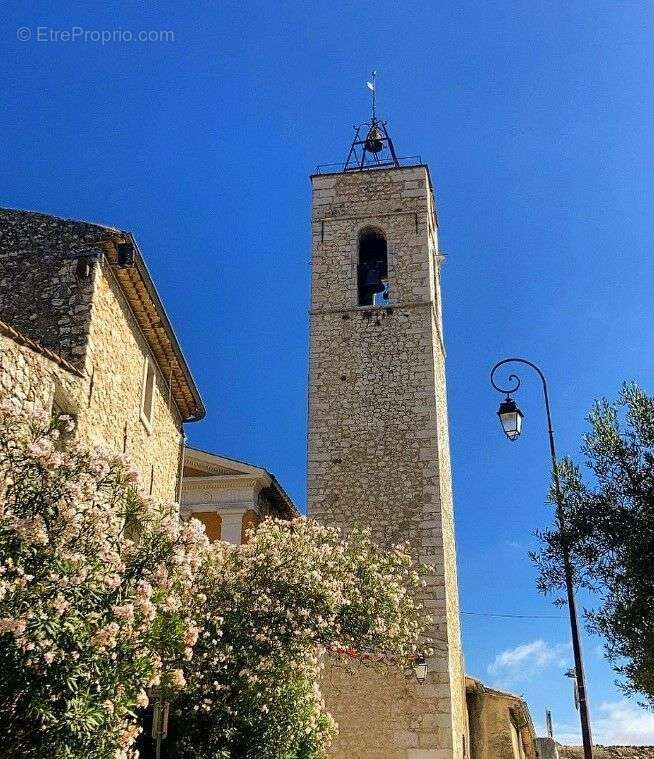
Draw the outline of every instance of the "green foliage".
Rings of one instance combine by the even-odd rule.
[[[209,545],[199,521],[180,522],[174,504],[164,508],[139,493],[136,473],[121,454],[60,444],[59,429],[72,423],[63,417],[54,422],[40,410],[26,417],[9,402],[0,403],[0,733],[0,759],[136,759],[137,713],[143,714],[153,687],[173,706],[166,754],[185,759],[324,759],[335,725],[325,709],[318,684],[324,658],[380,651],[399,660],[399,667],[415,652],[426,618],[417,602],[425,570],[415,565],[405,546],[380,552],[364,530],[348,536],[301,518],[293,522],[266,520],[242,547],[219,542]],[[152,743],[142,736],[145,749]]]
[[[246,545],[238,547],[214,543],[198,580],[201,632],[189,670],[187,688],[178,696],[173,715],[172,755],[183,759],[209,759],[216,756],[237,759],[323,759],[335,725],[325,710],[319,688],[323,659],[346,649],[398,655],[401,663],[414,652],[425,620],[415,597],[423,581],[404,545],[390,552],[377,550],[367,532],[354,532],[345,538],[337,531],[300,519],[292,523],[268,520],[259,527]]]
[[[26,417],[5,401],[0,410],[0,586],[0,756],[75,759],[124,759],[133,755],[131,746],[139,730],[133,711],[148,704],[147,687],[160,682],[174,684],[187,649],[186,636],[194,628],[187,612],[192,586],[192,568],[206,540],[197,529],[180,527],[177,518],[136,492],[135,473],[121,457],[107,451],[88,451],[72,446],[59,450],[59,431],[71,423],[65,418],[53,422],[40,411]]]
[[[567,458],[558,465],[563,495],[565,534],[558,529],[542,533],[542,548],[536,559],[540,569],[539,586],[545,592],[562,587],[561,540],[567,540],[571,546],[576,584],[598,594],[598,608],[585,613],[590,628],[604,637],[607,655],[622,679],[625,691],[643,694],[654,705],[654,399],[637,386],[624,385],[616,402],[598,400],[589,415],[591,430],[583,439],[582,450],[589,474],[584,478],[579,467]]]

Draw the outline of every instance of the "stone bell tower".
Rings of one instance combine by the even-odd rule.
[[[422,601],[434,620],[429,632],[435,641],[425,684],[392,667],[384,672],[356,663],[350,670],[328,666],[323,687],[328,708],[340,726],[331,754],[339,759],[462,759],[468,756],[464,680],[460,634],[441,306],[436,211],[428,167],[418,161],[403,163],[397,158],[385,125],[374,116],[357,135],[344,168],[312,175],[312,278],[310,337],[308,515],[323,523],[346,528],[369,526],[378,545],[386,547],[408,540],[416,559],[434,566]]]

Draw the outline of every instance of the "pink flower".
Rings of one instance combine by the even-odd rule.
[[[137,600],[135,604],[135,608],[142,614],[145,619],[149,620],[153,620],[156,615],[156,606],[147,598],[143,598]]]
[[[170,673],[169,678],[169,682],[172,688],[179,690],[185,687],[186,683],[182,669],[175,669]]]
[[[121,579],[119,575],[115,573],[104,576],[104,585],[110,589],[114,589],[120,586],[121,582]]]
[[[139,473],[135,466],[131,465],[128,469],[126,473],[127,480],[130,482],[137,482],[139,478]]]
[[[52,603],[54,610],[61,614],[70,606],[69,602],[60,594],[58,594],[55,599]]]
[[[34,545],[47,545],[49,541],[49,537],[45,528],[45,523],[41,516],[37,516],[31,518],[19,519],[14,522],[13,527],[21,539]]]
[[[186,630],[183,639],[184,644],[187,646],[194,646],[198,639],[199,633],[199,628],[193,626],[189,626]]]
[[[117,605],[112,607],[112,611],[115,617],[122,621],[131,622],[134,618],[134,608],[133,604],[126,604],[121,606]]]
[[[137,585],[136,594],[138,598],[150,598],[153,592],[153,588],[151,584],[144,580],[140,580]]]
[[[23,635],[26,629],[26,620],[9,617],[0,619],[0,634],[8,632],[13,633],[15,637],[19,637]]]
[[[102,648],[113,648],[116,644],[117,637],[120,627],[114,622],[98,630],[92,637],[90,642],[92,646]]]

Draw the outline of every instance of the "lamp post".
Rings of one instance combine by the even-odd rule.
[[[563,502],[558,473],[557,461],[547,382],[544,375],[538,366],[525,359],[513,357],[504,359],[496,364],[491,370],[490,379],[492,386],[499,392],[506,396],[500,405],[498,413],[504,432],[511,441],[515,441],[521,434],[523,415],[511,396],[520,387],[521,381],[515,373],[508,376],[509,388],[501,387],[495,382],[495,374],[500,367],[512,363],[520,363],[533,369],[541,379],[548,427],[549,444],[556,505],[556,520],[562,539],[561,545],[575,667],[584,755],[584,759],[593,759],[593,751],[589,708],[586,693],[586,686],[574,590],[573,575],[569,544],[565,530]]]

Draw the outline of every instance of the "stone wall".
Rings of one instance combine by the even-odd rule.
[[[326,673],[326,703],[341,726],[333,756],[350,759],[380,757],[387,759],[449,759],[462,757],[467,734],[461,646],[460,641],[453,516],[435,215],[427,168],[417,167],[313,176],[313,248],[310,365],[308,506],[310,517],[345,528],[369,526],[377,543],[387,547],[408,540],[415,558],[435,567],[422,600],[435,619],[430,631],[437,652],[430,658],[428,682],[421,686],[399,674],[386,673],[383,677],[360,668],[353,677],[339,669]],[[371,227],[382,231],[387,238],[390,307],[357,306],[358,239],[362,230]]]
[[[89,328],[90,310],[97,272],[91,269],[86,276],[80,276],[78,260],[65,257],[109,238],[115,231],[102,226],[58,218],[50,215],[0,208],[0,318],[22,333],[79,365],[83,365]]]
[[[654,746],[603,746],[599,745],[594,747],[593,755],[595,759],[654,759]],[[560,759],[583,759],[583,748],[580,746],[559,746],[559,755]]]
[[[83,272],[76,261],[65,256],[92,243],[123,234],[106,227],[28,212],[0,209],[0,318],[21,335],[36,341],[33,347],[4,335],[0,382],[3,393],[20,394],[26,404],[38,400],[49,410],[56,395],[58,405],[77,416],[77,439],[87,444],[102,444],[127,453],[138,468],[143,489],[161,501],[176,501],[182,453],[181,416],[170,394],[167,378],[163,376],[108,261],[102,256],[102,246],[94,248],[101,255]],[[153,419],[150,429],[140,418],[146,355],[156,368]],[[47,357],[40,348],[49,349],[74,365],[71,373]]]
[[[89,332],[89,351],[87,365],[92,381],[86,406],[80,421],[83,435],[91,440],[104,441],[116,450],[124,450],[139,470],[143,485],[148,493],[152,482],[152,495],[161,500],[175,501],[182,454],[181,418],[171,398],[168,385],[153,357],[109,265],[103,262],[93,301]],[[156,368],[156,379],[152,424],[150,430],[141,419],[144,367],[146,355]]]
[[[59,404],[63,407],[67,405],[77,408],[83,393],[84,381],[79,375],[64,368],[51,358],[17,341],[10,330],[0,329],[0,398],[12,398],[26,411],[37,409],[51,409],[56,396]]]
[[[536,752],[538,759],[560,759],[556,741],[550,737],[537,737],[536,742]]]
[[[95,343],[94,370],[91,376],[66,369],[40,352],[0,332],[0,397],[13,397],[27,410],[38,406],[49,411],[55,401],[59,408],[75,416],[77,423],[74,439],[84,445],[106,445],[117,451],[126,451],[138,469],[145,492],[149,492],[153,468],[152,495],[162,501],[175,501],[181,452],[178,415],[169,413],[162,388],[158,388],[155,398],[155,418],[152,433],[148,433],[139,417],[142,370],[143,357],[130,342],[128,335],[121,335],[122,341]],[[114,325],[116,332],[120,335],[120,326]],[[110,311],[104,310],[106,319]]]

